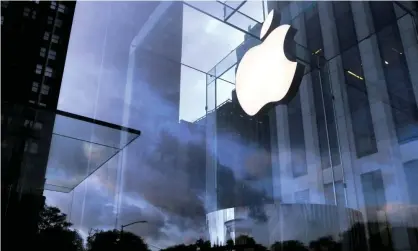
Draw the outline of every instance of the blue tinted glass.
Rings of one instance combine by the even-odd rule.
[[[401,143],[418,137],[418,109],[412,86],[404,53],[403,45],[401,41],[398,27],[394,25],[390,26],[386,27],[377,34],[377,38],[383,61],[382,65],[385,73],[386,83],[390,100],[392,111],[398,138]]]
[[[417,145],[418,52],[413,2],[241,1],[139,1],[135,2],[1,1],[2,47],[2,208],[3,246],[18,251],[28,243],[36,250],[96,251],[101,250],[258,250],[360,250],[417,250],[417,216],[416,167]],[[288,24],[297,31],[293,41],[283,26],[273,31],[261,42],[259,35],[265,17],[272,9],[281,14],[281,24]],[[250,116],[242,107],[254,107],[259,110]],[[282,40],[286,38],[286,52],[283,56]]]

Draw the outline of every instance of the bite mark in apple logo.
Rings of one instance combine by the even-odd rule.
[[[296,95],[304,72],[304,66],[296,61],[296,44],[293,40],[297,30],[288,25],[281,25],[276,28],[272,27],[277,21],[278,15],[272,10],[267,17],[263,24],[260,34],[261,44],[253,47],[246,52],[238,66],[236,74],[236,92],[238,100],[242,108],[248,115],[252,116],[258,113],[262,108],[268,104],[287,103]]]

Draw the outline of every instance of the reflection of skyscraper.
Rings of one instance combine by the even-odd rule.
[[[38,211],[43,205],[43,191],[45,174],[53,126],[55,116],[53,112],[49,113],[41,110],[55,110],[57,106],[69,38],[75,6],[75,2],[49,2],[37,1],[21,2],[3,1],[1,18],[2,30],[1,44],[2,48],[2,217],[5,223],[4,227],[9,233],[13,232],[13,227],[17,228],[20,234],[32,234],[36,229]]]
[[[337,204],[341,207],[353,208],[361,210],[367,221],[387,221],[393,226],[399,223],[400,214],[389,214],[387,207],[393,203],[406,205],[413,203],[415,191],[409,183],[408,176],[418,173],[418,168],[412,168],[416,159],[416,140],[418,136],[418,125],[417,121],[418,77],[413,71],[417,66],[416,54],[418,50],[416,35],[416,24],[413,19],[413,4],[409,2],[367,2],[362,3],[346,2],[271,2],[268,7],[277,9],[282,17],[281,23],[292,24],[298,31],[295,37],[296,42],[306,48],[310,54],[322,57],[327,63],[319,70],[312,67],[303,79],[298,95],[289,105],[276,107],[278,135],[279,158],[275,180],[280,182],[273,185],[284,201],[291,203],[302,201],[313,203]],[[412,225],[412,214],[402,210],[405,223]],[[417,236],[400,230],[396,235],[412,239]],[[394,245],[401,250],[403,240],[394,240]]]
[[[411,2],[326,2],[304,1],[300,2],[268,1],[268,10],[274,9],[281,14],[281,24],[291,24],[297,31],[295,40],[299,46],[295,53],[311,58],[297,95],[286,105],[279,105],[271,109],[271,131],[272,151],[273,166],[272,185],[275,197],[280,197],[282,203],[305,203],[321,205],[318,209],[325,210],[330,207],[336,213],[348,207],[360,211],[366,220],[377,222],[377,229],[391,227],[394,249],[415,249],[416,233],[408,232],[406,228],[418,226],[414,217],[417,211],[408,205],[416,202],[416,184],[412,181],[418,172],[416,155],[418,131],[417,127],[418,74],[412,70],[418,67],[417,56],[418,51],[416,15],[417,5]],[[257,40],[252,42],[246,41],[237,50],[237,62]],[[218,132],[214,141],[217,145],[215,155],[218,159],[228,154],[220,150],[222,137]],[[223,234],[217,222],[226,215],[220,212],[219,217],[213,215],[214,233]],[[215,191],[220,190],[220,175],[215,179]],[[224,122],[212,113],[214,123],[220,124]],[[341,226],[336,226],[334,233],[342,232]],[[221,182],[231,186],[226,179]],[[216,113],[223,113],[220,106]],[[338,204],[331,207],[322,204]],[[338,214],[335,219],[343,220]],[[294,223],[288,222],[286,228]],[[273,132],[277,127],[277,136]],[[235,177],[230,175],[230,182]],[[369,232],[376,230],[369,227]]]
[[[261,205],[272,198],[271,163],[270,123],[269,116],[263,113],[250,117],[244,112],[237,101],[235,91],[232,93],[233,99],[225,102],[216,108],[216,112],[211,113],[195,123],[203,124],[214,116],[216,116],[216,131],[217,143],[216,148],[217,152],[216,159],[216,184],[217,188],[215,198],[217,198],[217,209],[239,206],[251,206]]]
[[[309,204],[270,204],[266,203],[262,207],[266,215],[266,221],[257,221],[251,215],[251,207],[238,207],[223,209],[211,212],[207,215],[210,238],[213,244],[224,245],[228,239],[234,240],[241,235],[247,235],[253,237],[257,242],[270,247],[273,243],[293,240],[297,240],[307,244],[322,237],[331,236],[335,239],[340,239],[342,233],[345,234],[350,231],[354,231],[358,232],[358,230],[349,230],[354,226],[358,224],[363,224],[363,218],[361,212],[351,209],[346,209],[342,210],[333,205]],[[356,233],[351,233],[356,240],[344,240],[344,248],[354,244],[364,237]]]
[[[195,122],[206,126],[207,130],[211,128],[211,124],[216,120],[216,124],[213,129],[216,135],[216,145],[207,144],[207,179],[207,208],[209,211],[240,206],[252,206],[256,212],[256,207],[273,200],[273,194],[272,180],[271,135],[271,120],[267,111],[262,111],[255,116],[248,116],[242,109],[238,102],[235,91],[232,91],[232,98],[218,105],[214,111],[211,111],[204,117]],[[245,40],[236,50],[238,62],[248,49],[260,43],[254,38],[246,35]],[[258,30],[262,27],[260,24],[249,29]],[[207,141],[211,137],[206,130]],[[216,187],[215,191],[212,186]]]
[[[132,42],[131,46],[131,50],[134,60],[130,63],[133,71],[132,81],[133,85],[133,92],[132,96],[135,101],[136,106],[144,126],[151,125],[153,121],[158,124],[157,120],[161,122],[168,121],[172,122],[178,121],[179,115],[180,83],[182,43],[182,30],[183,4],[180,2],[161,2],[137,35]]]
[[[178,150],[178,154],[177,158],[178,168],[183,168],[187,172],[188,176],[188,187],[192,190],[200,195],[204,193],[205,189],[205,169],[206,147],[206,140],[204,127],[197,124],[192,123],[185,121],[180,121],[179,125],[180,131],[179,136],[180,144]]]
[[[181,140],[179,133],[182,129],[179,124],[180,75],[181,71],[182,33],[183,3],[179,2],[163,1],[158,2],[148,18],[130,44],[127,78],[127,92],[125,98],[129,100],[130,105],[126,123],[130,123],[141,129],[142,134],[139,151],[146,156],[154,161],[153,165],[166,167],[164,160],[169,158],[173,161],[178,161],[177,153]]]
[[[270,144],[270,128],[268,115],[260,114],[250,117],[243,111],[234,95],[232,100],[222,105],[216,110],[217,122],[217,127],[218,175],[218,209],[239,206],[248,206],[252,204],[262,204],[267,198],[272,196]],[[232,180],[222,178],[224,172],[230,172],[232,176]],[[235,179],[237,180],[232,195],[230,190],[231,182]],[[223,201],[222,197],[231,202]],[[253,195],[251,191],[257,191]],[[224,192],[226,196],[222,196]]]

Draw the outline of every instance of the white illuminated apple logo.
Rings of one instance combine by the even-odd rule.
[[[236,74],[236,92],[238,100],[242,108],[248,115],[252,116],[256,114],[262,107],[271,102],[275,102],[283,100],[289,92],[294,78],[298,63],[289,60],[285,54],[285,42],[289,29],[291,29],[290,25],[282,25],[276,28],[267,34],[273,21],[274,11],[271,11],[263,24],[260,34],[260,40],[267,36],[261,44],[250,49],[243,57],[238,66]]]

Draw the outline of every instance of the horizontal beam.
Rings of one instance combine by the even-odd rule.
[[[60,110],[56,110],[56,114],[74,119],[83,121],[110,128],[117,130],[128,132],[133,134],[137,134],[139,136],[141,133],[141,131],[132,128],[126,127],[108,122],[88,117]]]
[[[243,29],[236,26],[217,17],[205,11],[204,11],[197,7],[193,6],[193,5],[186,2],[184,2],[182,3],[189,7],[194,9],[208,16],[225,24],[230,26],[235,29],[240,31],[248,35],[257,39],[259,39],[260,38]]]
[[[36,110],[48,112],[75,119],[75,120],[79,120],[90,123],[118,130],[123,131],[130,133],[135,134],[139,136],[141,133],[141,131],[136,129],[131,128],[100,120],[68,112],[56,109],[53,109],[29,103],[24,104],[22,103],[18,103],[2,102],[2,104],[11,105],[17,105],[22,107],[31,109]]]

